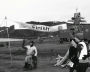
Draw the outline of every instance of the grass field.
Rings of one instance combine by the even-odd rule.
[[[23,71],[24,62],[25,54],[25,49],[24,51],[21,47],[22,42],[12,42],[11,45],[10,49],[11,47],[12,57],[12,64],[11,66],[10,52],[8,47],[0,47],[0,72],[69,72],[69,70],[64,68],[65,69],[63,69],[59,67],[55,67],[53,66],[55,62],[55,57],[56,59],[57,54],[59,54],[63,56],[64,56],[64,55],[68,49],[69,48],[69,44],[68,43],[64,44],[52,43],[54,44],[50,43],[46,43],[36,44],[36,46],[38,50],[38,68],[34,70],[28,71]],[[89,72],[90,68],[86,71]]]

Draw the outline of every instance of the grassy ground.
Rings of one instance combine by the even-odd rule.
[[[25,49],[24,51],[21,47],[21,42],[12,42],[11,45],[10,49],[11,47],[12,57],[12,65],[11,63],[10,52],[8,47],[0,47],[0,72],[69,72],[68,69],[63,69],[59,67],[55,67],[53,66],[55,62],[55,57],[56,59],[57,54],[59,54],[63,56],[66,52],[69,46],[68,42],[67,44],[60,44],[56,43],[55,45],[55,43],[53,44],[49,43],[51,44],[47,43],[49,44],[46,43],[42,44],[36,44],[36,46],[38,50],[38,68],[34,70],[28,71],[23,71],[24,62],[25,54]],[[90,68],[86,71],[89,72]]]

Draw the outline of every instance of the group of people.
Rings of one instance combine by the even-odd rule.
[[[90,62],[88,58],[90,57],[88,56],[90,56],[88,47],[85,41],[83,40],[78,39],[80,38],[74,37],[71,41],[70,47],[67,52],[65,56],[64,57],[60,59],[61,58],[57,58],[59,59],[61,60],[57,60],[59,61],[55,64],[55,66],[59,66],[59,65],[63,67],[69,66],[69,72],[74,72],[72,71],[76,70],[76,72],[86,72],[87,68],[90,66]]]
[[[88,52],[89,48],[88,50],[89,45],[88,47],[84,40],[80,40],[79,38],[75,37],[71,40],[70,47],[67,52],[65,56],[63,57],[60,56],[56,59],[58,59],[56,64],[54,65],[56,66],[60,66],[64,67],[69,66],[69,72],[74,72],[72,71],[76,70],[76,72],[86,72],[87,69],[90,65],[90,60],[89,62],[88,58],[90,55],[89,50]],[[24,67],[26,69],[33,69],[37,68],[37,49],[34,45],[34,42],[32,41],[29,42],[29,45],[25,45],[25,40],[23,40],[22,48],[26,50],[25,64]]]

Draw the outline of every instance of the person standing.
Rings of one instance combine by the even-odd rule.
[[[72,67],[71,65],[69,69],[70,71],[68,72],[73,72],[75,70],[76,66],[78,63],[78,59],[77,55],[78,53],[77,44],[74,39],[73,41],[72,39],[71,44],[71,45],[69,49],[69,58],[72,63],[73,63]]]
[[[78,44],[77,45],[78,53],[77,58],[78,56],[78,63],[76,67],[75,68],[76,72],[86,72],[87,69],[90,63],[90,60],[89,62],[88,58],[84,57],[88,55],[87,48],[87,46],[85,42],[83,41],[85,40],[80,41],[82,40],[79,40],[79,38],[75,38],[75,40]]]
[[[89,62],[88,59],[84,58],[86,57],[84,56],[88,54],[87,49],[87,47],[84,41],[80,41],[82,42],[79,42],[79,44],[83,45],[78,48],[82,47],[81,48],[81,50],[78,58],[79,60],[78,67],[77,65],[76,71],[79,72],[86,72],[86,71],[88,67]]]
[[[30,59],[31,57],[32,59],[32,61],[33,67],[30,69],[35,68],[37,67],[37,49],[34,45],[34,42],[32,41],[29,42],[29,45],[25,45],[25,40],[23,40],[22,48],[26,50],[26,52],[25,63],[24,68],[27,68],[28,69],[30,65],[28,62]]]
[[[70,47],[69,52],[69,59],[74,63],[73,67],[71,67],[69,72],[74,72],[72,71],[76,70],[76,72],[86,72],[86,71],[88,67],[90,62],[89,63],[88,58],[87,60],[85,56],[87,56],[87,47],[84,41],[82,41],[75,37],[74,40],[74,42],[78,45],[74,45],[74,47],[72,46]],[[73,41],[72,43],[74,44]]]

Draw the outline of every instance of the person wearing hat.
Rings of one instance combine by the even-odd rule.
[[[30,65],[28,62],[30,59],[31,57],[32,59],[33,68],[31,65],[31,69],[34,68],[38,67],[37,66],[37,49],[34,45],[34,42],[32,41],[29,42],[29,45],[25,45],[25,40],[23,40],[22,48],[26,50],[26,52],[25,63],[24,68],[28,69]]]

